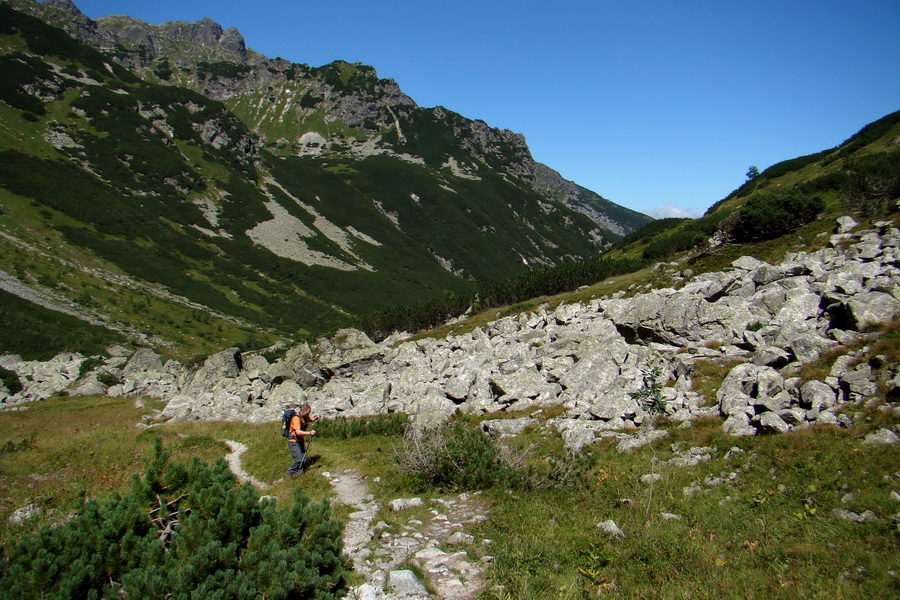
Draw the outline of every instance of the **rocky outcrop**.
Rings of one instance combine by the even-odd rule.
[[[877,403],[891,411],[900,389],[900,365],[872,356],[867,342],[879,334],[869,328],[890,325],[900,313],[900,232],[886,221],[872,230],[834,235],[828,247],[812,253],[791,253],[777,266],[744,256],[725,270],[685,279],[679,289],[671,288],[568,305],[501,319],[462,335],[402,342],[395,346],[375,344],[359,331],[343,330],[330,339],[320,339],[314,347],[296,346],[275,362],[231,348],[190,369],[172,361],[165,364],[149,349],[135,352],[121,370],[121,383],[108,388],[109,395],[160,397],[167,401],[164,418],[275,421],[285,404],[307,399],[325,417],[407,413],[421,426],[440,424],[456,411],[480,415],[564,407],[563,414],[548,421],[573,451],[604,437],[617,437],[622,452],[659,438],[647,427],[660,412],[676,422],[719,415],[727,432],[736,436],[783,432],[813,424],[850,425],[853,419],[839,410],[848,403]],[[60,389],[77,378],[76,358],[60,356],[51,368],[7,359],[2,365],[17,372],[27,388],[6,404],[48,396],[37,389]],[[714,398],[704,398],[692,389],[698,363],[729,365]],[[803,380],[799,369],[833,349],[843,349],[840,357],[829,359],[826,377]],[[525,419],[506,422],[486,421],[484,430],[494,436],[514,435],[537,421]],[[51,387],[37,388],[27,382],[53,379],[33,373],[59,372]]]

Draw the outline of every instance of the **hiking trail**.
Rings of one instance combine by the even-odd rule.
[[[485,504],[479,500],[479,494],[460,494],[448,497],[395,499],[388,502],[388,510],[399,513],[398,525],[390,525],[383,520],[373,523],[383,507],[370,491],[368,481],[356,470],[346,469],[339,473],[322,472],[334,490],[338,502],[354,509],[349,515],[344,531],[344,552],[353,562],[354,570],[367,581],[349,592],[345,599],[352,600],[473,600],[484,586],[483,568],[493,560],[489,555],[474,559],[467,550],[477,548],[475,537],[465,532],[465,528],[487,519]],[[240,458],[248,449],[246,445],[233,440],[223,440],[231,451],[225,458],[230,469],[241,482],[247,481],[261,491],[269,491],[273,486],[255,478],[244,470]],[[428,580],[424,583],[404,567],[405,563],[416,565]],[[480,540],[479,545],[486,549],[491,544],[491,540]],[[428,594],[426,583],[435,594]]]

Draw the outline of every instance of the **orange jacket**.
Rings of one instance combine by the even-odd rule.
[[[306,431],[306,425],[315,420],[310,416],[308,415],[304,418],[298,414],[294,414],[291,418],[289,425],[289,442],[304,442],[303,438],[309,435]]]

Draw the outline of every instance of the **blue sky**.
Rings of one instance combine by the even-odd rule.
[[[900,108],[900,2],[896,0],[792,0],[744,2],[729,0],[603,0],[414,2],[410,0],[256,0],[250,3],[201,0],[74,0],[89,18],[121,13],[155,24],[175,20],[192,22],[208,16],[225,27],[237,27],[249,47],[265,55],[317,66],[339,59],[373,65],[381,77],[396,79],[405,93],[423,107],[441,105],[464,116],[524,134],[534,157],[572,180],[617,203],[654,216],[696,216],[741,184],[749,165],[766,166],[837,145],[865,125]]]

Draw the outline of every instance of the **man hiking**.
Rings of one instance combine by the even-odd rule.
[[[293,477],[302,473],[306,457],[306,442],[305,438],[316,434],[315,430],[311,430],[307,431],[307,424],[320,420],[321,417],[312,417],[310,404],[304,403],[298,406],[290,420],[288,430],[288,447],[293,460],[287,472],[287,477]]]

